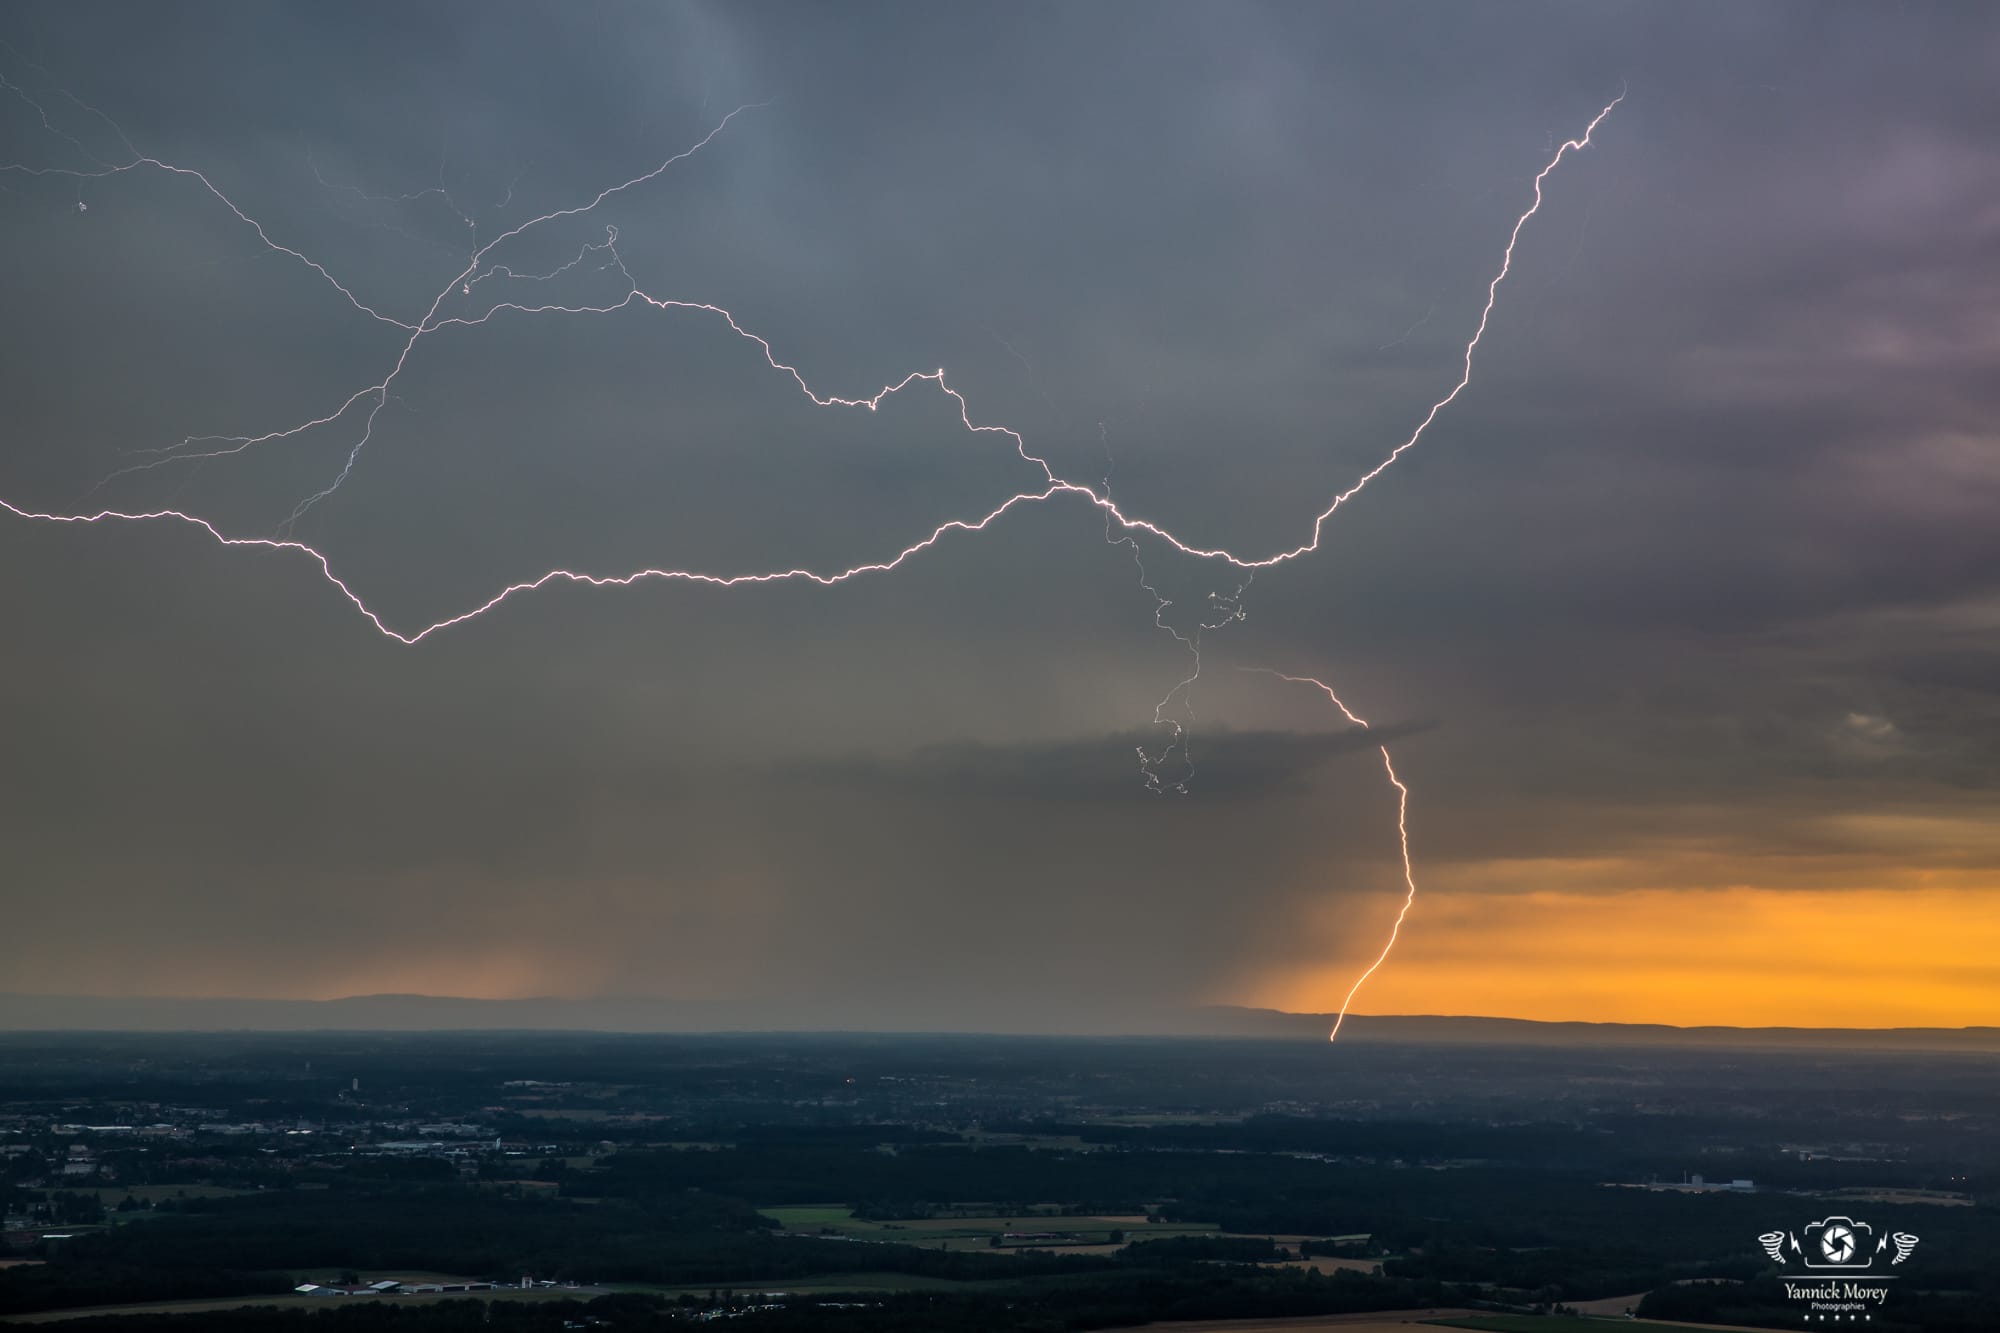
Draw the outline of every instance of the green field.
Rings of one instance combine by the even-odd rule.
[[[992,1249],[993,1238],[1010,1233],[1058,1232],[1066,1240],[1004,1242],[1000,1248],[1068,1248],[1076,1246],[1105,1247],[1129,1241],[1195,1234],[1218,1234],[1218,1227],[1211,1223],[1148,1223],[1143,1216],[1062,1216],[1054,1205],[1038,1205],[1007,1213],[885,1221],[856,1219],[849,1207],[825,1203],[763,1207],[760,1214],[779,1222],[787,1231],[845,1236],[951,1250]],[[1122,1232],[1122,1242],[1112,1241],[1112,1232]]]
[[[1008,1279],[958,1281],[947,1279],[896,1273],[863,1271],[812,1275],[796,1279],[669,1286],[642,1284],[610,1284],[607,1290],[640,1291],[672,1297],[683,1295],[705,1297],[712,1293],[732,1291],[738,1295],[775,1294],[823,1295],[850,1292],[977,1291],[1011,1285]]]
[[[796,1205],[760,1208],[759,1213],[778,1222],[787,1230],[816,1230],[824,1226],[838,1228],[852,1221],[853,1209],[842,1205]]]

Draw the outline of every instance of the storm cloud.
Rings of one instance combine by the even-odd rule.
[[[825,589],[554,586],[405,649],[361,618],[295,553],[225,550],[185,527],[59,528],[0,516],[0,970],[7,990],[325,996],[378,991],[659,996],[878,1026],[1061,1019],[1239,998],[1325,1009],[1401,892],[1393,795],[1371,746],[1389,742],[1411,792],[1419,878],[1454,946],[1473,947],[1480,902],[1558,892],[1614,912],[1635,894],[1906,895],[1912,914],[1953,914],[2000,886],[2000,20],[1985,7],[1920,5],[13,6],[0,16],[0,496],[25,507],[190,510],[268,536],[340,471],[359,438],[357,415],[201,464],[142,465],[185,437],[274,432],[327,413],[396,364],[408,336],[276,252],[186,176],[139,169],[95,180],[37,172],[118,163],[139,152],[200,169],[284,246],[312,255],[359,303],[414,322],[475,248],[528,218],[588,201],[699,141],[744,107],[700,153],[588,212],[532,229],[493,254],[508,297],[615,304],[633,282],[659,296],[724,305],[824,397],[945,368],[972,421],[1014,428],[1060,472],[1193,542],[1259,556],[1297,546],[1327,498],[1376,464],[1452,384],[1535,172],[1613,96],[1626,96],[1522,232],[1469,386],[1411,452],[1345,506],[1312,556],[1257,573],[1107,538],[1102,514],[1073,495],[952,535],[894,572]],[[603,574],[674,565],[729,573],[878,561],[947,520],[978,516],[1040,476],[1005,436],[966,432],[957,403],[922,382],[874,410],[817,406],[753,344],[702,309],[502,316],[421,339],[349,479],[296,526],[392,625],[410,631],[556,566]],[[1170,739],[1148,722],[1193,662],[1158,623],[1186,633],[1229,605],[1247,613],[1202,638],[1187,796],[1147,792],[1133,749]],[[1271,668],[1333,682],[1374,731],[1352,728],[1312,689],[1232,668]]]

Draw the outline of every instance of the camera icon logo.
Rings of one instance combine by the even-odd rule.
[[[1872,1268],[1877,1257],[1894,1247],[1888,1264],[1893,1267],[1906,1261],[1919,1242],[1919,1236],[1901,1231],[1878,1237],[1872,1225],[1843,1215],[1832,1215],[1804,1226],[1795,1234],[1775,1230],[1758,1236],[1759,1244],[1774,1262],[1783,1265],[1795,1260],[1808,1269],[1860,1272]]]
[[[1806,1267],[1851,1270],[1865,1270],[1873,1265],[1876,1246],[1871,1225],[1843,1216],[1832,1216],[1802,1228],[1802,1260]]]

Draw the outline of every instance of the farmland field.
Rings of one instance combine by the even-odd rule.
[[[826,1203],[764,1207],[758,1211],[792,1231],[807,1234],[828,1234],[862,1240],[914,1244],[950,1250],[992,1249],[994,1237],[1002,1238],[1000,1248],[1030,1248],[1072,1252],[1096,1250],[1130,1241],[1187,1235],[1215,1235],[1220,1229],[1213,1223],[1149,1223],[1143,1214],[1066,1216],[1026,1207],[1010,1213],[879,1221],[856,1218],[851,1208]],[[1042,1242],[1023,1238],[1032,1235],[1047,1235],[1054,1238]]]

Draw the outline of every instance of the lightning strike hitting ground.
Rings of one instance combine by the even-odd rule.
[[[1101,510],[1107,542],[1130,545],[1142,588],[1154,598],[1154,622],[1189,651],[1193,669],[1155,706],[1154,723],[1171,729],[1169,745],[1158,757],[1140,748],[1141,769],[1149,789],[1187,791],[1186,729],[1193,717],[1189,695],[1202,673],[1201,635],[1243,618],[1241,599],[1254,573],[1317,551],[1329,518],[1419,442],[1440,413],[1464,391],[1524,226],[1542,207],[1544,182],[1568,154],[1588,147],[1597,128],[1624,99],[1623,91],[1592,118],[1581,134],[1560,144],[1533,179],[1531,204],[1515,219],[1474,331],[1465,344],[1458,381],[1428,408],[1409,435],[1316,513],[1304,542],[1257,557],[1184,540],[1157,523],[1129,514],[1112,499],[1108,473],[1097,487],[1064,478],[1010,426],[974,423],[968,401],[940,369],[911,372],[866,397],[845,397],[816,391],[798,368],[780,359],[771,343],[720,305],[653,295],[641,289],[618,253],[616,227],[550,273],[524,274],[489,260],[495,250],[534,227],[587,214],[608,199],[653,181],[715,140],[738,117],[765,104],[748,104],[726,114],[695,144],[582,203],[529,218],[475,247],[460,272],[438,290],[413,323],[375,309],[315,259],[277,240],[200,171],[141,154],[111,118],[70,96],[68,101],[106,124],[132,156],[122,164],[105,163],[51,121],[45,108],[17,83],[0,76],[0,89],[31,109],[46,132],[69,143],[96,165],[89,168],[0,165],[0,174],[68,178],[81,185],[147,169],[195,182],[272,251],[310,268],[357,311],[401,332],[401,347],[381,380],[354,391],[330,412],[265,432],[232,436],[194,436],[134,455],[145,458],[102,479],[177,463],[220,458],[331,426],[365,403],[357,435],[337,476],[295,506],[272,537],[232,536],[200,516],[173,509],[55,513],[0,500],[0,508],[19,518],[60,524],[165,523],[197,529],[219,545],[295,552],[313,565],[379,633],[403,645],[415,645],[434,634],[481,616],[517,595],[557,583],[623,586],[653,580],[724,587],[796,581],[829,586],[892,570],[956,533],[980,533],[1019,506],[1069,497]],[[447,331],[473,328],[504,316],[603,315],[637,306],[716,317],[735,335],[756,345],[770,368],[788,377],[818,407],[877,410],[886,398],[925,382],[953,400],[968,433],[1002,435],[1039,475],[1036,483],[1001,500],[982,515],[948,519],[885,556],[835,569],[782,568],[734,573],[650,567],[610,576],[559,568],[502,588],[480,604],[412,630],[392,627],[336,572],[327,554],[291,535],[298,521],[350,477],[418,341]],[[1236,567],[1246,576],[1231,595],[1211,594],[1209,611],[1185,634],[1163,618],[1173,603],[1151,584],[1139,542],[1152,537],[1182,555]],[[466,300],[487,283],[552,283],[596,257],[626,278],[627,296],[610,304],[576,305],[499,300],[476,315],[444,315],[444,305],[454,294]],[[1407,834],[1408,793],[1383,745],[1384,770],[1398,793],[1398,827],[1407,893],[1387,944],[1347,993],[1331,1035],[1335,1039],[1357,991],[1386,961],[1416,895]],[[1319,687],[1352,725],[1367,727],[1321,680],[1269,672],[1287,681]],[[436,196],[476,232],[476,223],[450,200],[441,169],[439,185],[398,199]],[[313,174],[325,188],[370,197],[355,187],[327,181],[312,164]],[[1179,748],[1182,776],[1168,780],[1161,770]]]
[[[1409,794],[1407,786],[1400,780],[1386,745],[1378,745],[1387,778],[1398,795],[1397,823],[1401,863],[1406,892],[1388,938],[1374,961],[1352,984],[1344,997],[1328,1039],[1336,1042],[1340,1029],[1358,991],[1387,960],[1399,936],[1400,930],[1414,904],[1417,891],[1410,852],[1407,820]],[[1366,730],[1371,725],[1351,710],[1327,684],[1315,678],[1290,675],[1266,668],[1244,667],[1238,669],[1273,676],[1288,682],[1311,685],[1322,691],[1348,721]]]

